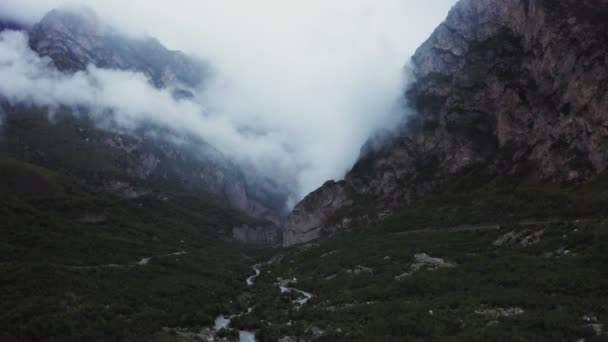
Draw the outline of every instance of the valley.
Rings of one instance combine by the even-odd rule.
[[[578,221],[505,225],[499,229],[483,230],[413,230],[407,235],[384,232],[385,226],[378,230],[362,229],[329,241],[308,244],[276,251],[258,251],[259,258],[271,256],[271,261],[263,264],[260,277],[236,298],[240,308],[250,308],[232,317],[229,328],[257,331],[256,336],[262,341],[288,341],[311,340],[327,341],[346,340],[396,341],[409,340],[439,341],[450,340],[484,341],[491,340],[503,341],[524,340],[537,341],[574,340],[601,341],[605,339],[604,322],[597,318],[605,315],[607,276],[603,263],[608,231],[608,222],[604,217]],[[310,298],[277,290],[276,286],[286,277],[292,285],[315,294]],[[525,237],[540,232],[539,240],[529,241]],[[504,236],[519,236],[509,240]]]
[[[339,7],[337,19],[351,15],[373,38],[348,30],[330,30],[331,43],[310,56],[292,56],[288,51],[315,43],[300,27],[292,45],[267,46],[246,33],[228,59],[219,52],[231,44],[207,45],[209,60],[165,47],[160,39],[118,31],[91,9],[67,6],[49,10],[32,22],[0,17],[0,174],[0,341],[302,342],[365,341],[466,341],[593,342],[608,341],[608,27],[608,0],[461,0],[443,4],[448,15],[411,56],[399,56],[401,69],[384,74],[395,48],[395,28],[387,24],[388,35],[376,32],[374,27],[393,17],[388,3],[368,5],[385,14],[380,21],[365,7]],[[183,32],[173,28],[161,40],[195,44],[216,32]],[[361,40],[375,42],[364,57],[350,52]],[[294,21],[306,12],[283,9]],[[337,68],[329,61],[349,52]],[[110,22],[120,24],[121,19],[106,11]],[[269,25],[264,37],[282,30]],[[313,24],[324,7],[314,7]],[[311,193],[309,184],[323,179]],[[346,141],[368,141],[351,147]],[[402,87],[388,92],[387,83]],[[199,26],[206,12],[194,19]],[[235,38],[223,31],[226,41]]]
[[[2,303],[2,340],[59,340],[104,339],[154,341],[246,341],[254,336],[257,341],[418,340],[514,341],[605,340],[608,288],[605,264],[608,247],[608,217],[601,214],[608,197],[605,174],[582,186],[555,186],[529,180],[480,178],[475,171],[461,177],[414,205],[405,207],[384,222],[356,226],[323,239],[289,247],[257,248],[230,241],[230,228],[244,219],[213,201],[176,193],[168,199],[155,196],[134,200],[88,194],[88,190],[61,178],[54,179],[49,170],[11,161],[10,166],[22,170],[13,174],[37,173],[49,183],[47,189],[68,189],[36,196],[20,194],[2,199],[0,230],[2,234],[2,292],[7,295]]]

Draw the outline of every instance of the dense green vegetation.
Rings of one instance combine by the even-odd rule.
[[[0,306],[0,340],[146,340],[165,326],[173,327],[212,324],[214,316],[225,310],[222,306],[243,288],[243,279],[248,272],[248,261],[235,246],[221,240],[237,215],[207,204],[202,205],[190,198],[180,198],[169,201],[151,200],[134,201],[67,197],[25,199],[4,199],[0,200],[0,244],[2,252],[0,259],[0,286],[3,296]],[[140,259],[153,257],[147,265],[137,265]],[[102,221],[86,222],[87,215]],[[169,255],[182,250],[188,254]]]
[[[0,200],[0,288],[4,298],[0,305],[1,340],[43,341],[90,340],[136,340],[185,341],[185,337],[163,332],[162,327],[195,329],[211,326],[218,313],[237,314],[253,307],[252,313],[233,319],[232,328],[255,330],[260,341],[275,341],[287,335],[311,339],[316,332],[319,341],[573,341],[582,337],[589,341],[601,341],[590,324],[605,324],[608,312],[608,224],[597,206],[605,200],[604,176],[585,186],[565,188],[536,183],[518,184],[505,191],[498,183],[466,192],[457,184],[413,205],[383,224],[362,226],[320,242],[286,249],[252,250],[228,242],[230,227],[246,219],[208,198],[175,193],[166,198],[152,195],[130,200],[90,192],[65,176],[40,166],[7,158],[0,161],[4,197]],[[426,267],[397,281],[396,277],[410,271],[418,252],[454,263],[456,267],[433,270]],[[281,294],[276,283],[278,278],[298,280],[293,286],[316,295],[302,307],[291,302],[301,296],[295,293]],[[245,255],[253,256],[257,262],[265,262],[262,274],[252,287],[245,286],[243,279],[252,273],[250,266],[256,262]],[[483,310],[523,310],[512,317],[494,317]],[[511,232],[523,234],[498,246],[493,242]],[[17,191],[30,180],[40,192]],[[539,234],[539,241],[522,244],[525,237]],[[145,265],[136,264],[148,256],[153,258]],[[359,266],[373,271],[352,273]],[[219,333],[234,339],[236,331]],[[187,254],[171,255],[184,250]]]
[[[7,117],[0,133],[0,289],[3,295],[0,304],[0,341],[150,340],[165,327],[211,325],[217,313],[228,311],[230,300],[244,288],[243,278],[249,273],[249,261],[242,253],[242,247],[230,243],[232,227],[251,220],[193,184],[189,189],[170,177],[188,166],[189,160],[180,159],[180,165],[162,165],[165,178],[142,179],[127,171],[140,164],[137,156],[129,153],[128,142],[122,151],[103,143],[114,135],[96,128],[88,118],[57,114],[50,120],[37,108],[14,108],[15,113]],[[132,196],[121,191],[108,191],[107,186],[119,181],[136,190]],[[163,146],[150,141],[143,148],[148,154]],[[144,266],[137,263],[151,257]]]
[[[170,329],[212,327],[216,315],[252,312],[233,319],[232,330],[218,333],[234,340],[237,329],[254,330],[261,341],[275,341],[285,336],[332,341],[573,341],[601,341],[590,324],[608,324],[608,224],[603,213],[608,202],[608,178],[605,174],[581,186],[561,185],[522,177],[494,178],[473,168],[380,224],[365,224],[315,243],[284,249],[252,250],[230,242],[231,227],[250,220],[199,190],[184,192],[172,184],[126,178],[121,158],[87,140],[104,140],[104,133],[92,130],[80,137],[83,121],[66,121],[55,127],[27,112],[7,130],[0,147],[0,289],[3,295],[0,304],[0,340],[47,341],[186,341]],[[147,195],[130,199],[96,191],[106,179],[119,179],[149,190]],[[413,273],[414,255],[422,252],[457,266],[433,270],[426,266]],[[298,280],[292,286],[315,294],[304,306],[292,303],[302,295],[279,292],[277,278]],[[244,278],[252,274],[251,265],[265,263],[253,287],[244,285]],[[493,243],[511,232],[514,238],[499,245]],[[496,315],[502,309],[517,312],[509,317]],[[367,208],[346,208],[356,213],[376,208],[371,205]]]
[[[573,341],[584,338],[588,341],[605,341],[592,328],[607,323],[608,307],[608,225],[603,209],[608,200],[605,174],[581,186],[563,185],[523,178],[491,178],[477,174],[473,170],[380,224],[367,224],[318,242],[283,250],[260,252],[258,258],[261,262],[279,254],[281,262],[268,265],[256,284],[241,296],[241,310],[255,305],[253,313],[236,321],[237,326],[258,331],[261,341],[274,341],[283,336],[313,337],[313,326],[324,332],[318,340],[387,341]],[[285,279],[298,278],[295,287],[316,294],[313,299],[301,307],[292,304],[293,294],[280,294],[276,285],[277,277]],[[417,253],[423,253],[455,263],[457,267],[434,270],[424,267],[420,271],[397,280],[398,276],[410,271]],[[501,309],[523,311],[511,317],[493,317],[483,312],[500,312]],[[360,265],[374,271],[353,273]],[[508,235],[514,236],[501,244],[495,242]]]
[[[389,341],[573,341],[583,337],[589,341],[602,340],[581,317],[592,316],[605,324],[608,313],[608,270],[605,266],[608,247],[608,224],[601,220],[532,224],[504,226],[499,230],[460,231],[438,230],[397,234],[365,229],[325,242],[282,251],[283,258],[279,264],[270,266],[245,298],[252,298],[252,303],[258,303],[251,316],[239,322],[243,327],[262,329],[259,335],[262,340],[272,341],[281,336],[311,336],[311,327],[317,327],[325,333],[319,340]],[[297,287],[315,294],[314,298],[299,309],[290,302],[288,295],[279,295],[275,282],[277,277],[298,279]],[[457,267],[434,270],[423,269],[398,281],[395,277],[409,271],[416,253],[423,253],[455,263]],[[518,242],[497,246],[493,243],[501,236],[512,231],[530,234],[544,230],[539,242],[525,247]],[[523,314],[510,317],[487,317],[475,311],[514,308],[523,309]],[[373,269],[372,273],[348,273],[359,265]]]
[[[3,299],[0,303],[0,340],[12,341],[75,340],[148,340],[166,326],[210,325],[217,314],[227,310],[222,306],[244,287],[242,280],[249,271],[248,264],[239,247],[226,242],[233,226],[246,219],[240,214],[218,204],[215,199],[176,192],[158,196],[154,194],[136,199],[127,199],[96,193],[67,176],[43,167],[9,158],[0,158],[0,252],[0,289]],[[140,260],[153,257],[146,265],[136,265]],[[187,254],[169,255],[181,251]]]

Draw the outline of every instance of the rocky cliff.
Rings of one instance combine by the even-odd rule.
[[[377,221],[448,182],[450,178],[472,167],[482,168],[490,175],[516,175],[535,177],[544,181],[580,183],[605,170],[608,162],[608,16],[608,0],[568,0],[560,1],[538,0],[460,0],[450,12],[446,20],[416,52],[412,60],[415,81],[404,95],[416,114],[408,118],[406,124],[378,148],[365,148],[360,160],[340,183],[329,182],[301,202],[290,215],[285,234],[285,245],[304,242],[348,226],[351,221]]]

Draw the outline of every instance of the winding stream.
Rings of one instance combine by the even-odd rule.
[[[307,303],[314,295],[308,292],[291,287],[288,287],[281,284],[277,284],[281,293],[296,293],[302,295],[303,297],[292,301],[293,304],[303,305]],[[219,331],[222,329],[228,329],[233,318],[246,315],[252,312],[254,308],[249,308],[248,310],[237,315],[233,315],[228,317],[222,314],[215,319],[214,330]],[[244,330],[239,330],[239,342],[258,342],[255,336],[255,332]],[[255,273],[244,280],[248,286],[253,286],[256,278],[260,276],[261,272],[261,264],[257,264],[251,267]]]
[[[252,267],[252,268],[255,272],[255,274],[246,278],[246,283],[248,286],[252,286],[254,284],[254,280],[259,276],[261,272],[260,268],[261,264],[257,264]]]
[[[290,293],[294,292],[300,294],[304,296],[304,298],[293,300],[292,302],[300,305],[304,305],[307,302],[312,298],[314,297],[314,295],[310,293],[294,288],[282,286],[279,286],[281,293]]]
[[[252,312],[253,308],[249,308],[246,312],[243,312],[237,315],[233,315],[229,317],[227,317],[223,314],[216,317],[214,327],[215,331],[219,331],[222,329],[228,329],[232,319],[238,317],[248,314]],[[239,330],[239,342],[257,342],[254,332],[245,330]],[[252,268],[256,274],[247,277],[245,281],[248,286],[252,286],[255,280],[261,273],[260,264],[255,264]]]

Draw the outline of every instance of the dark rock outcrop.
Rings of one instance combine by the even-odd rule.
[[[417,114],[409,118],[406,127],[393,136],[387,144],[362,156],[343,182],[326,184],[299,204],[288,219],[287,234],[297,238],[286,240],[286,244],[300,243],[319,236],[307,233],[313,226],[317,232],[341,229],[343,220],[378,220],[391,213],[392,209],[405,205],[443,184],[452,176],[470,167],[484,167],[486,172],[494,174],[528,174],[543,180],[559,182],[583,182],[606,169],[608,162],[608,44],[608,1],[604,0],[461,0],[450,12],[447,19],[416,52],[413,58],[414,82],[405,96]],[[346,213],[366,212],[365,217],[349,217]],[[338,197],[342,205],[326,205]],[[347,198],[340,197],[346,187],[350,194]]]

